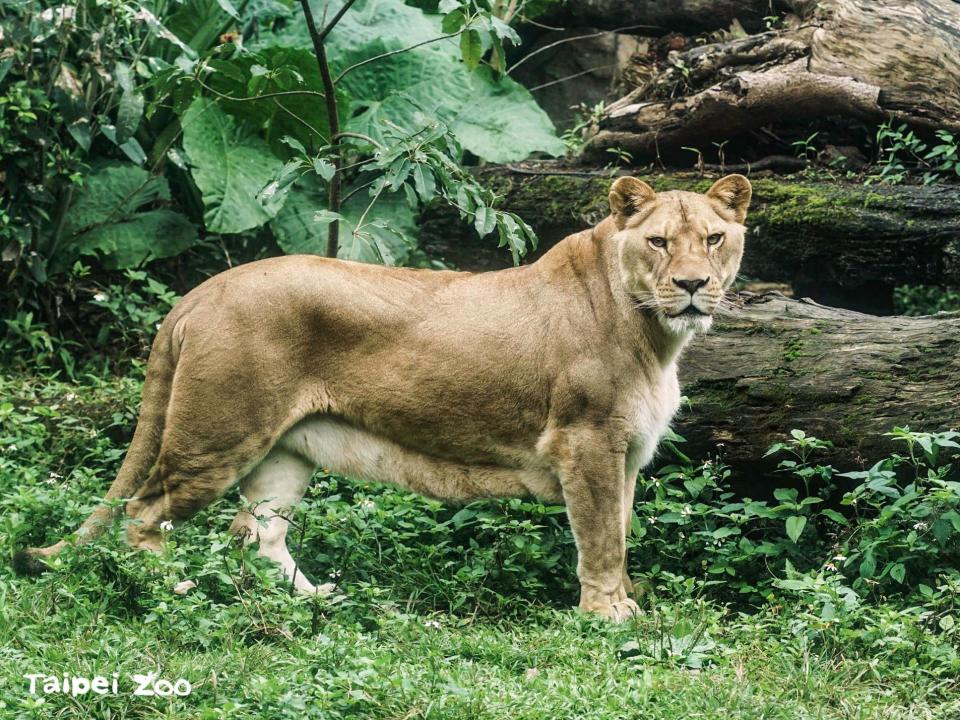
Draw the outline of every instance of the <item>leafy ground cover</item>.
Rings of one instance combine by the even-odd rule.
[[[38,579],[17,578],[5,564],[0,576],[0,716],[16,718],[341,718],[603,718],[641,715],[654,718],[956,718],[960,638],[956,624],[958,492],[951,434],[904,433],[904,452],[860,477],[844,478],[815,463],[818,440],[798,434],[782,447],[786,487],[767,499],[732,498],[724,489],[727,472],[718,464],[695,466],[682,458],[641,481],[630,554],[645,613],[632,622],[615,626],[569,609],[576,602],[573,543],[561,508],[519,500],[451,507],[391,489],[367,486],[320,474],[297,520],[293,549],[313,578],[337,580],[337,594],[316,601],[293,596],[274,568],[237,545],[225,531],[242,500],[232,493],[171,537],[164,556],[149,556],[126,548],[120,526],[93,546],[65,551],[54,571]],[[16,547],[53,540],[83,519],[118,467],[132,428],[141,383],[137,378],[78,372],[76,383],[9,372],[0,381],[0,552],[8,559]],[[117,695],[30,694],[26,674],[120,677]],[[190,681],[189,697],[135,696],[132,675],[151,673],[162,679]],[[197,584],[183,595],[173,589],[186,579]]]

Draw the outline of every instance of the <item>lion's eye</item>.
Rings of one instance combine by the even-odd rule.
[[[649,237],[648,240],[651,245],[658,248],[662,248],[666,247],[667,242],[665,238],[656,236],[652,237]]]
[[[708,245],[717,245],[722,241],[724,237],[724,233],[716,233],[708,236],[707,241]]]

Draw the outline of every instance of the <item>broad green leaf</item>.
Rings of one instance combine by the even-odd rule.
[[[315,173],[325,181],[331,180],[336,172],[335,166],[330,162],[324,159],[316,158],[313,162],[313,166]]]
[[[557,137],[552,123],[527,89],[507,77],[495,82],[490,68],[482,67],[472,73],[465,73],[463,79],[469,91],[451,126],[464,148],[491,162],[509,162],[523,159],[534,152],[543,152],[552,155],[562,155],[566,147]]]
[[[197,242],[197,230],[186,218],[170,209],[156,206],[171,199],[165,178],[153,176],[138,166],[117,163],[103,166],[87,178],[70,209],[64,227],[64,239],[51,264],[55,272],[68,268],[79,256],[93,254],[99,255],[104,266],[111,269],[137,266],[148,260],[176,255]]]
[[[162,32],[157,34],[162,37],[175,36],[172,40],[179,40],[179,46],[195,53],[204,51],[212,46],[223,31],[233,20],[230,13],[224,11],[218,0],[186,0],[181,4],[174,7],[178,8],[165,19],[166,35]]]
[[[740,528],[735,527],[726,526],[715,529],[712,533],[712,537],[715,539],[722,539],[732,535],[739,535],[741,532]]]
[[[825,509],[820,511],[820,514],[825,516],[838,523],[845,526],[849,524],[847,520],[841,513],[831,509]]]
[[[804,529],[807,522],[807,518],[803,516],[792,516],[786,520],[786,531],[789,538],[795,543],[798,541]]]
[[[432,200],[436,192],[436,185],[434,176],[430,168],[422,164],[417,164],[413,169],[414,182],[416,191],[422,202],[427,203]]]
[[[182,215],[164,207],[136,214],[127,219],[95,228],[72,239],[71,244],[78,255],[96,254],[101,257],[102,265],[108,269],[116,269],[136,267],[150,260],[177,255],[197,242],[197,228]]]
[[[942,519],[951,523],[953,527],[956,532],[960,533],[960,515],[955,511],[949,511],[943,514]]]
[[[905,577],[906,572],[904,564],[900,563],[893,564],[890,569],[890,576],[899,583],[902,584],[904,583]]]
[[[465,149],[484,159],[494,162],[518,161],[537,151],[558,155],[566,150],[551,122],[528,91],[506,76],[497,82],[491,69],[482,66],[472,73],[461,60],[457,39],[446,39],[371,62],[349,72],[338,85],[350,96],[349,120],[345,129],[368,135],[381,142],[391,133],[391,124],[408,133],[423,129],[435,118],[447,123]],[[358,0],[328,38],[331,61],[339,72],[362,60],[443,36],[440,16],[424,13],[397,0]],[[265,48],[276,45],[309,49],[310,42],[302,23],[290,23],[280,33],[264,35],[257,47]],[[333,2],[326,11],[331,14],[339,3]],[[315,13],[321,9],[320,4],[314,4]]]
[[[460,48],[463,60],[468,70],[474,70],[479,66],[483,51],[483,45],[480,34],[477,30],[470,29],[461,33],[460,38]]]
[[[279,204],[257,196],[274,178],[282,163],[271,151],[264,141],[239,127],[234,119],[225,113],[211,99],[199,98],[192,103],[181,120],[183,128],[183,146],[190,160],[193,178],[202,194],[205,207],[204,218],[208,231],[220,233],[236,233],[259,227],[274,217],[279,209]]]
[[[496,212],[492,209],[486,206],[479,206],[475,213],[474,224],[476,231],[481,238],[489,234],[496,226]]]
[[[218,4],[222,10],[230,15],[235,18],[239,18],[239,14],[237,10],[232,3],[228,0],[217,0]]]
[[[116,142],[121,143],[125,142],[134,135],[140,122],[144,108],[144,97],[133,89],[122,93],[117,112],[116,135]]]
[[[117,146],[130,160],[138,165],[143,165],[146,160],[146,155],[136,138],[130,137],[124,141],[120,141],[117,136],[117,130],[115,126],[109,123],[105,123],[100,126],[101,133]]]
[[[337,220],[345,220],[342,214],[326,210],[320,210],[314,213],[314,222],[326,226]]]
[[[774,497],[778,500],[784,503],[796,503],[798,496],[798,490],[791,488],[778,488],[774,490]]]
[[[439,30],[439,16],[426,16],[421,10],[407,5],[400,0],[357,0],[342,18],[326,40],[330,56],[336,58],[357,48],[357,54],[363,55],[359,48],[378,41],[383,41],[397,49],[432,39],[442,34]],[[277,42],[288,47],[309,48],[312,44],[304,22],[288,22],[280,33],[262,37],[259,45],[253,43],[252,48],[269,46]],[[312,0],[311,4],[317,24],[321,25],[325,12],[328,18],[343,6],[342,0]],[[436,18],[436,22],[425,22],[426,17]]]
[[[519,45],[521,41],[520,37],[515,29],[495,15],[491,17],[491,27],[496,36],[503,40],[507,40],[515,45]]]
[[[207,81],[218,93],[238,98],[246,98],[280,91],[321,93],[323,89],[318,66],[312,50],[307,48],[265,47],[255,54],[247,54],[219,63]],[[328,117],[324,98],[316,94],[296,94],[254,100],[234,101],[219,99],[219,104],[229,114],[262,130],[273,151],[284,157],[328,144],[330,138]],[[351,100],[344,90],[338,89],[337,94],[341,127],[347,123]],[[255,92],[251,92],[247,84],[252,76],[261,82]],[[277,73],[283,84],[276,80],[268,80],[267,75],[279,70],[287,71]],[[298,150],[298,145],[304,147],[303,151]]]
[[[396,265],[406,261],[415,242],[416,225],[415,216],[404,198],[398,194],[383,192],[368,213],[359,234],[355,234],[359,220],[373,198],[361,191],[353,195],[340,211],[339,242],[339,258]],[[279,246],[288,254],[325,254],[329,223],[334,219],[326,208],[326,194],[324,186],[308,177],[291,190],[282,209],[270,225]]]

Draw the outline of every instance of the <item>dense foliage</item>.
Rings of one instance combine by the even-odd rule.
[[[516,16],[495,5],[445,0],[428,12],[396,0],[360,0],[351,4],[325,41],[327,59],[335,80],[340,135],[333,137],[320,70],[300,8],[289,0],[154,0],[85,0],[64,4],[33,0],[0,3],[4,48],[0,56],[0,152],[3,180],[0,196],[0,243],[6,288],[0,295],[6,316],[59,328],[62,316],[73,318],[76,304],[98,291],[86,278],[189,252],[194,276],[205,252],[243,259],[280,252],[325,253],[327,226],[339,222],[341,257],[388,263],[421,263],[414,244],[416,208],[437,198],[455,205],[482,237],[494,231],[517,259],[536,239],[521,218],[493,207],[497,200],[464,170],[464,162],[518,160],[536,152],[558,154],[564,149],[550,122],[527,91],[504,74],[504,48],[520,40],[507,21]],[[336,174],[344,202],[338,213],[328,212],[325,190]],[[313,6],[318,24],[341,7],[337,2]]]
[[[55,571],[35,580],[14,577],[6,564],[0,570],[0,708],[11,717],[75,717],[75,708],[123,717],[386,717],[608,717],[648,710],[658,717],[725,716],[796,718],[949,717],[959,709],[955,700],[960,644],[956,594],[960,584],[960,474],[957,433],[928,434],[897,429],[891,435],[903,450],[859,472],[838,473],[816,461],[826,442],[798,432],[770,452],[781,459],[783,487],[756,499],[733,496],[723,464],[690,462],[676,437],[657,471],[641,476],[629,558],[645,615],[621,627],[570,613],[577,594],[574,545],[562,508],[520,499],[453,507],[389,488],[359,484],[321,473],[295,517],[290,546],[312,578],[337,581],[336,595],[314,601],[293,596],[274,566],[238,545],[226,530],[240,503],[235,491],[172,535],[161,557],[130,550],[119,526],[92,545],[68,550],[55,562]],[[51,541],[81,521],[116,472],[132,430],[141,382],[86,372],[76,384],[45,377],[9,376],[0,383],[0,552],[7,557],[18,546]],[[74,703],[68,696],[29,696],[22,673],[63,670],[87,674],[152,670],[167,678],[186,677],[195,688],[187,699],[106,697]],[[184,595],[172,589],[187,578],[197,584]]]

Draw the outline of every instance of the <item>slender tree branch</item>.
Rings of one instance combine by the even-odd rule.
[[[384,149],[384,145],[368,135],[354,132],[345,131],[340,133],[333,139],[338,139],[348,137],[362,140],[380,149]]]
[[[376,178],[372,180],[354,188],[349,192],[346,195],[343,199],[343,203],[345,204],[355,195],[359,192],[372,186],[380,178]]]
[[[580,77],[603,69],[609,66],[598,66],[573,74],[529,88],[529,92],[533,92]]]
[[[325,26],[324,30],[319,34],[319,39],[322,43],[325,39],[334,28],[343,16],[349,9],[353,5],[356,0],[348,0],[329,23]]]
[[[321,139],[325,144],[327,140],[321,132],[316,128],[280,102],[280,101],[274,98],[274,102],[276,106],[305,127],[312,133]]]
[[[391,56],[403,53],[425,45],[439,41],[456,37],[462,34],[469,27],[465,27],[455,33],[440,36],[416,43],[407,47],[384,53],[365,59],[346,68],[337,76],[335,82],[339,83],[341,79],[350,72],[362,66],[385,58]]]
[[[324,88],[327,115],[331,138],[334,173],[329,183],[328,192],[328,210],[334,213],[339,213],[341,205],[342,153],[338,137],[340,133],[338,109],[335,90],[335,81],[332,77],[323,41],[323,37],[330,32],[345,12],[352,4],[354,0],[348,0],[335,17],[326,27],[323,35],[319,34],[308,0],[301,0],[301,6],[317,60]],[[339,220],[334,220],[328,227],[327,256],[335,258],[337,254],[339,241]]]
[[[567,30],[568,28],[545,25],[534,20],[521,13],[519,16],[521,21],[521,22],[529,24],[542,29],[559,32]]]
[[[287,96],[309,96],[324,99],[326,94],[317,91],[305,90],[282,91],[266,93],[260,95],[245,97],[236,97],[220,92],[197,78],[197,81],[199,85],[219,98],[235,102],[246,102],[269,99]]]
[[[220,92],[196,77],[196,82],[203,88],[219,98],[235,102],[243,102],[272,99],[276,106],[291,116],[320,138],[326,143],[326,138],[314,127],[281,103],[277,98],[288,96],[307,96],[325,99],[325,93],[307,90],[295,91],[281,91],[246,97],[236,97]]]
[[[511,73],[517,68],[532,58],[539,54],[562,44],[590,38],[597,37],[610,33],[624,32],[628,30],[644,28],[649,29],[663,29],[658,26],[648,25],[633,25],[616,28],[608,31],[600,31],[588,34],[580,35],[561,39],[537,49],[531,52],[522,58],[507,70],[507,74]]]

